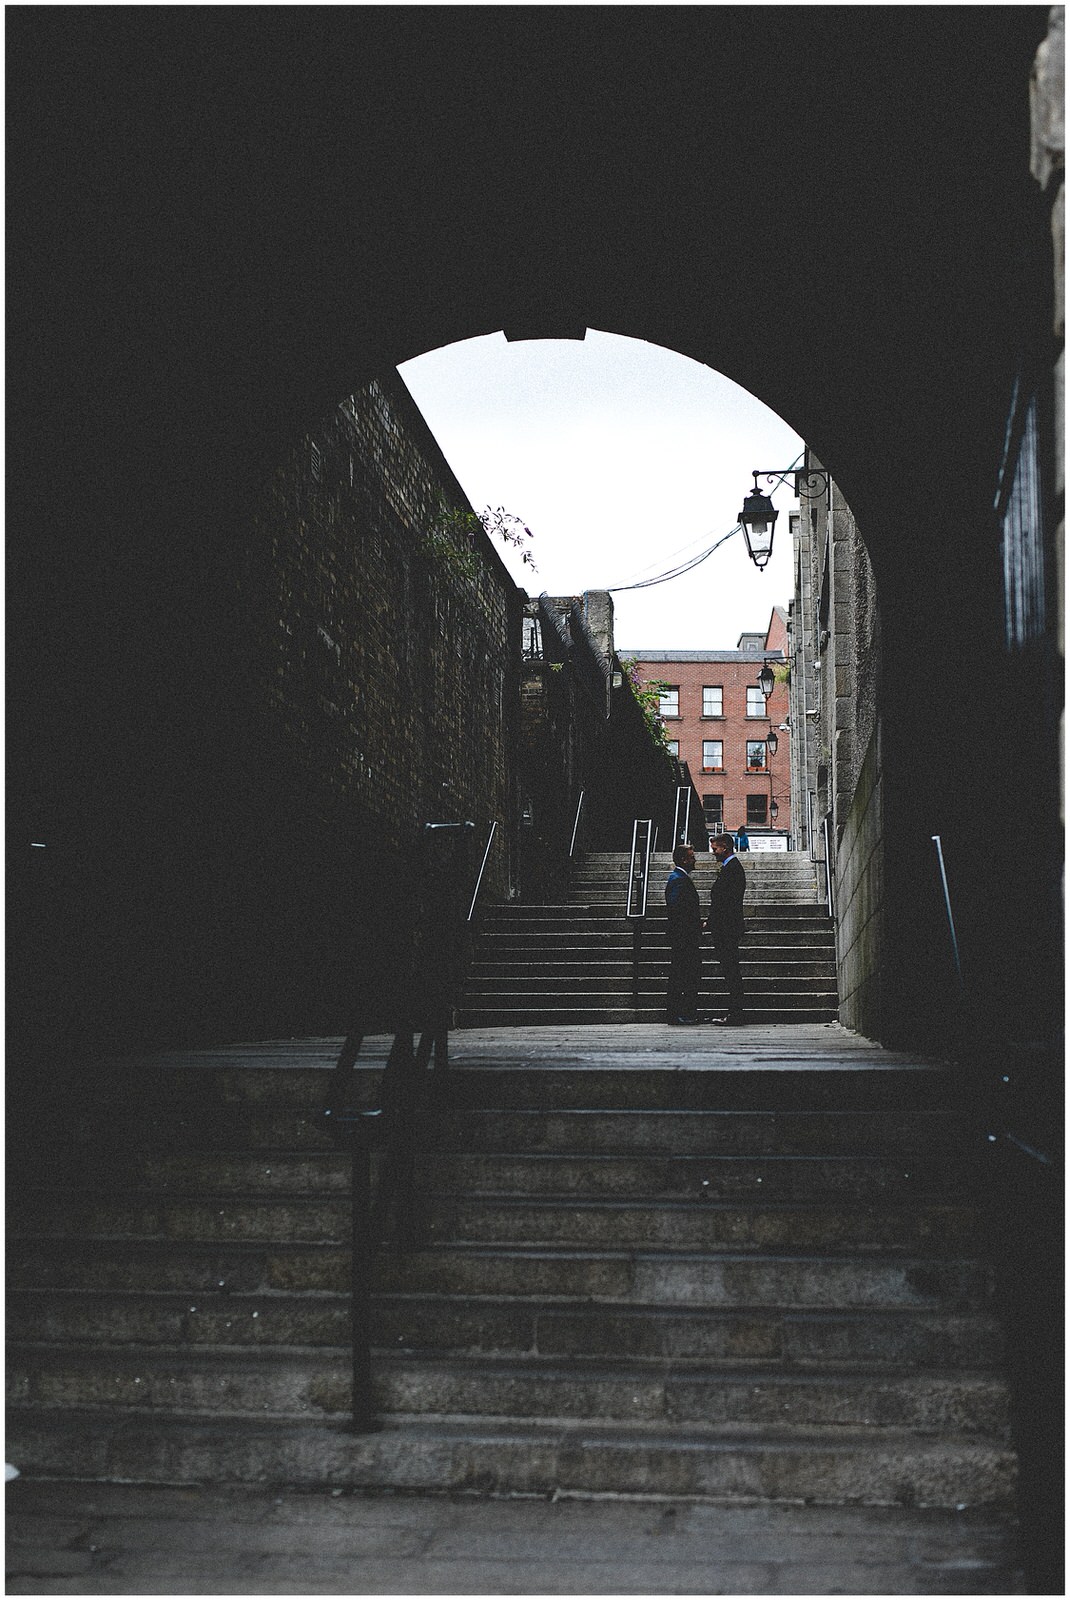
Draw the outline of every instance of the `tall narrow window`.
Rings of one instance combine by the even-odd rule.
[[[662,718],[679,718],[679,687],[666,685],[660,692],[659,711]]]
[[[747,687],[747,716],[763,718],[766,716],[766,702],[760,686],[755,685]]]
[[[723,717],[723,688],[719,686],[704,686],[702,692],[702,716],[707,717]]]
[[[766,827],[767,821],[768,795],[764,794],[748,794],[746,798],[746,820],[748,828],[753,827]]]
[[[767,749],[766,742],[762,740],[747,740],[747,771],[766,771],[767,763],[766,757]]]
[[[703,771],[718,771],[723,769],[723,741],[717,740],[704,740],[702,746],[702,761]]]

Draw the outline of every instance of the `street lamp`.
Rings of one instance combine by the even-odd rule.
[[[766,740],[768,749],[770,756],[775,755],[778,745],[778,737],[777,732],[770,727]]]
[[[755,471],[753,491],[746,495],[743,507],[739,514],[739,521],[743,529],[750,557],[759,570],[763,570],[771,557],[774,530],[778,512],[773,506],[770,498],[758,489],[757,480],[759,474]]]
[[[779,806],[775,797],[772,797],[770,805],[770,819],[775,826],[779,813]]]
[[[758,684],[765,699],[768,700],[772,693],[775,685],[775,678],[774,673],[770,665],[766,663],[759,672],[758,679]]]
[[[794,477],[794,492],[798,498],[813,499],[828,491],[830,479],[828,473],[819,469],[798,470],[790,468],[781,470],[752,469],[753,490],[745,496],[743,508],[739,514],[750,556],[759,570],[763,570],[771,557],[774,531],[778,513],[769,496],[758,489],[758,478],[763,475],[768,483],[787,484],[789,477]]]

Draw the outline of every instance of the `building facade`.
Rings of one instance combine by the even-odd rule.
[[[660,711],[670,751],[686,769],[701,798],[708,833],[745,826],[754,849],[792,849],[791,756],[789,733],[790,672],[787,657],[787,613],[775,607],[765,633],[743,633],[735,651],[678,651],[643,649],[620,652],[634,661],[641,683],[660,688]],[[768,663],[774,673],[774,688],[767,700],[759,683],[759,671]]]

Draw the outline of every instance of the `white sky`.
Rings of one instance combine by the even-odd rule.
[[[544,340],[507,343],[502,333],[460,342],[401,365],[399,371],[475,509],[503,506],[531,527],[535,573],[504,547],[502,557],[516,581],[530,593],[569,594],[621,585],[668,570],[733,528],[756,468],[785,469],[802,452],[802,442],[776,414],[718,372],[663,347],[589,329],[585,341]],[[787,605],[793,586],[788,510],[796,504],[789,489],[776,487],[772,497],[779,510],[773,557],[763,573],[752,565],[738,533],[691,573],[649,589],[613,594],[617,649],[735,649],[740,632],[765,630],[773,605]]]

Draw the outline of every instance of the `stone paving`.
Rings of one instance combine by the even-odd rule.
[[[434,1497],[365,1498],[340,1492],[73,1485],[18,1481],[8,1488],[7,1594],[66,1595],[127,1594],[396,1594],[974,1595],[1025,1594],[1014,1565],[1012,1529],[991,1513],[803,1506],[725,1506],[680,1502],[481,1500]]]

